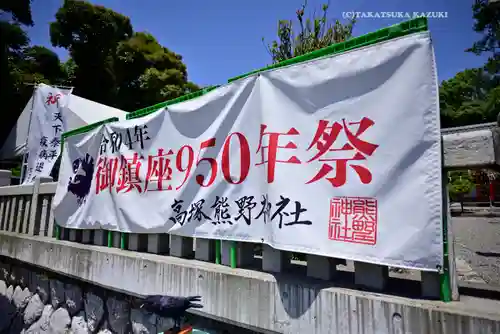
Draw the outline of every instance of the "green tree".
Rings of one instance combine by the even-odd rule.
[[[460,202],[461,209],[462,214],[464,210],[463,204],[464,196],[471,192],[474,186],[474,184],[470,174],[468,171],[453,171],[448,174],[450,179],[449,186],[450,198],[455,201]]]
[[[483,36],[465,51],[477,54],[489,54],[489,59],[483,68],[468,69],[459,73],[454,77],[441,83],[440,90],[441,123],[443,127],[459,126],[496,121],[500,110],[500,94],[498,69],[500,45],[500,3],[486,0],[475,0],[473,6],[474,30]]]
[[[440,90],[440,105],[442,125],[444,127],[458,126],[495,121],[499,110],[496,101],[497,92],[496,87],[496,78],[482,68],[476,69],[468,69],[458,73],[452,78],[441,83]]]
[[[28,91],[23,87],[21,71],[17,69],[17,65],[22,58],[23,54],[23,49],[28,45],[29,41],[26,32],[22,29],[22,25],[33,25],[30,4],[30,0],[3,0],[0,3],[0,78],[1,85],[0,92],[0,101],[2,101],[2,123],[0,126],[0,142],[3,142],[14,124],[21,110]]]
[[[42,82],[52,84],[57,84],[65,80],[65,73],[56,54],[45,47],[28,45],[30,41],[23,27],[33,25],[31,13],[30,0],[2,0],[0,4],[0,77],[1,86],[0,91],[0,101],[2,101],[2,121],[0,127],[0,144],[3,143],[33,92],[34,84]]]
[[[184,95],[200,89],[198,86],[188,81],[187,69],[181,56],[160,45],[151,34],[144,32],[137,32],[130,39],[120,42],[117,51],[115,61],[115,68],[118,85],[118,103],[120,108],[132,111]]]
[[[52,45],[68,49],[75,64],[73,82],[75,94],[104,104],[115,105],[117,85],[114,69],[114,59],[119,42],[127,39],[132,36],[133,31],[129,18],[102,6],[91,4],[85,1],[71,0],[66,0],[56,14],[56,20],[50,24],[50,34]]]
[[[487,0],[475,0],[473,6],[474,30],[482,35],[481,39],[475,42],[471,48],[465,51],[472,52],[479,55],[485,53],[490,55],[486,68],[492,73],[496,74],[499,70],[498,66],[500,58],[500,3]]]
[[[317,17],[314,13],[312,18],[305,18],[305,12],[307,5],[307,0],[296,13],[299,29],[295,32],[292,20],[279,20],[277,33],[278,39],[271,42],[266,48],[272,58],[273,63],[277,63],[287,59],[302,55],[312,51],[326,47],[332,44],[338,43],[349,39],[352,35],[352,31],[355,23],[354,19],[345,24],[336,19],[333,23],[328,21],[327,13],[328,15],[329,4],[322,5],[322,13]]]
[[[30,26],[34,24],[33,23],[31,12],[31,0],[4,0],[0,2],[0,12],[3,16],[6,14],[10,14],[13,21],[21,24]]]
[[[74,86],[75,82],[75,79],[76,65],[73,59],[69,58],[67,61],[61,64],[62,70],[64,74],[64,79],[62,83],[62,85],[67,86]]]
[[[41,80],[36,79],[32,80],[26,79],[25,82],[36,82],[42,81],[46,83],[55,84],[62,84],[65,80],[66,75],[58,56],[52,51],[42,46],[33,46],[25,49],[23,53],[23,58],[19,65],[20,70],[27,75],[31,75],[41,77]]]
[[[50,31],[52,44],[69,50],[71,59],[62,66],[66,77],[65,85],[73,85],[75,94],[102,103],[131,111],[171,99],[199,89],[196,85],[187,80],[187,70],[181,56],[160,45],[151,34],[143,32],[134,33],[129,18],[104,7],[77,0],[65,0],[62,6],[57,12],[55,22],[51,23]]]

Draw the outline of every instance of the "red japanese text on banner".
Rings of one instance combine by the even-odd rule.
[[[69,137],[66,142],[54,206],[57,221],[70,228],[104,229],[134,233],[168,233],[185,236],[266,243],[277,249],[434,271],[442,266],[441,153],[439,114],[433,47],[428,33],[419,33],[361,49],[247,77],[218,88],[200,97],[173,105],[141,118],[107,124],[88,133]]]

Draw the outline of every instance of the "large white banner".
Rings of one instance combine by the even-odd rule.
[[[24,178],[23,184],[32,183],[36,177],[47,177],[49,176],[56,161],[60,154],[61,148],[61,134],[66,131],[64,119],[64,108],[68,102],[69,95],[71,94],[71,89],[61,89],[43,84],[40,84],[34,92],[27,146],[28,161],[26,174]]]
[[[347,53],[262,73],[221,87],[201,97],[174,105],[142,118],[108,124],[88,133],[68,138],[65,143],[58,187],[54,202],[56,220],[61,226],[83,229],[100,229],[138,233],[171,233],[176,235],[266,243],[278,249],[433,271],[442,264],[441,146],[436,73],[430,36],[426,33],[420,33]]]

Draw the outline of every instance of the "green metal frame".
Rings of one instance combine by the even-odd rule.
[[[449,260],[449,248],[448,231],[449,215],[448,217],[449,210],[448,181],[448,172],[444,166],[444,151],[441,152],[442,164],[442,220],[443,218],[442,225],[443,251],[443,267],[440,273],[440,297],[442,301],[447,302],[452,302],[452,292],[450,271]]]
[[[262,72],[300,63],[323,57],[342,53],[363,47],[390,40],[396,38],[419,32],[428,31],[428,22],[426,17],[420,17],[414,19],[390,26],[343,42],[334,44],[327,47],[304,54],[275,64],[234,77],[228,80],[229,83]]]
[[[420,17],[394,25],[339,43],[293,58],[256,70],[228,79],[229,83],[263,72],[301,63],[315,59],[339,54],[412,34],[421,32],[428,31],[428,20],[424,17]],[[447,190],[447,177],[443,177],[443,243],[444,265],[440,274],[441,299],[446,302],[451,301],[451,293],[450,278],[448,258],[448,246],[447,229],[448,231],[447,208],[448,202],[445,195]],[[172,100],[167,101],[145,108],[132,112],[127,115],[127,119],[133,119],[145,116],[167,106],[197,98],[219,87],[220,86],[211,86],[196,92],[188,94]],[[230,262],[231,267],[237,268],[237,242],[231,242],[231,246],[229,250]],[[218,265],[222,263],[222,258],[221,254],[222,244],[221,240],[215,240],[215,261]],[[125,233],[121,233],[121,249],[125,248],[126,238]],[[82,129],[92,126],[92,125],[83,128],[74,130],[70,132],[75,134],[90,131]],[[112,240],[108,234],[108,245]],[[108,122],[103,120],[99,125]],[[446,173],[443,167],[443,175],[447,175]]]
[[[142,117],[152,113],[158,110],[167,106],[182,102],[196,98],[201,96],[219,87],[218,85],[214,86],[210,86],[195,92],[184,95],[174,99],[159,103],[155,105],[148,107],[132,112],[127,115],[127,120]]]
[[[412,34],[421,32],[428,31],[428,20],[424,17],[420,17],[385,28],[339,43],[299,56],[256,70],[229,79],[228,83],[267,71],[301,63],[320,58],[335,55],[387,41]],[[444,267],[440,274],[441,290],[441,299],[444,301],[451,301],[451,291],[449,271],[448,252],[447,223],[446,215],[443,215],[443,226]],[[237,245],[234,241],[230,249],[230,259],[231,267],[235,268],[237,265]],[[220,263],[221,242],[216,244],[216,258]],[[446,209],[447,202],[445,200],[444,207]]]
[[[63,151],[65,139],[72,136],[83,134],[89,132],[102,125],[120,120],[116,117],[112,117],[114,118],[109,118],[98,122],[92,123],[82,127],[78,128],[65,132],[61,136],[61,156]],[[55,235],[57,240],[60,240],[61,236],[61,230],[64,227],[59,226],[55,221]],[[112,247],[112,233],[108,230],[108,247]]]
[[[266,71],[297,64],[319,58],[334,55],[386,41],[403,36],[428,30],[428,23],[427,18],[421,17],[394,25],[377,31],[354,38],[344,42],[335,44],[285,61],[238,76],[229,79],[228,83]],[[201,96],[215,89],[220,86],[212,86],[197,92],[185,95],[181,97],[138,110],[128,115],[127,119],[139,118],[154,112],[164,107],[196,98]],[[234,241],[229,249],[230,267],[237,268],[237,243]],[[222,244],[221,240],[216,240],[215,249],[215,257],[217,265],[222,263]]]
[[[77,135],[85,133],[91,131],[96,128],[104,124],[110,123],[113,122],[118,121],[120,120],[116,117],[112,117],[114,118],[109,118],[98,122],[92,123],[82,127],[78,128],[65,132],[61,135],[62,141],[66,138]]]

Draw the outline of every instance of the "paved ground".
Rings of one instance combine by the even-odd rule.
[[[450,206],[452,214],[467,216],[487,216],[500,217],[500,207],[496,206],[490,208],[488,205],[479,207],[477,206],[464,206],[463,213],[460,204],[457,203],[452,203]]]
[[[475,283],[485,282],[489,285],[500,287],[500,217],[452,217],[452,226],[455,237],[455,251],[457,263],[457,269],[460,280]]]

